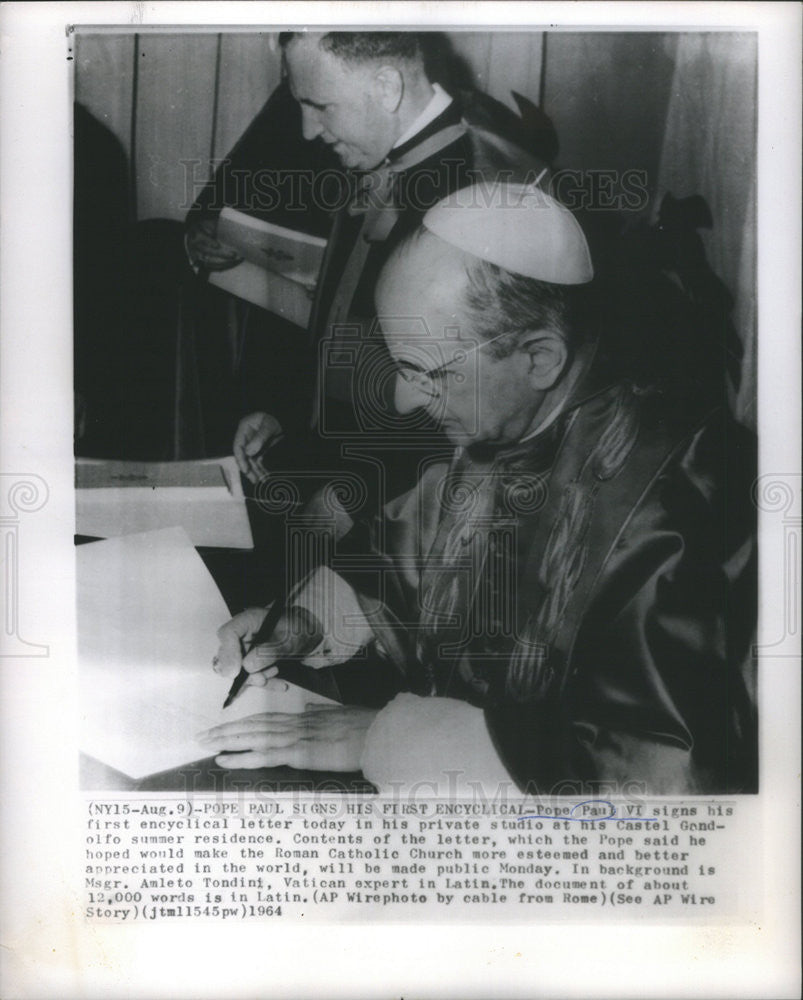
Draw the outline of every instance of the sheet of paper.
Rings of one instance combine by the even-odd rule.
[[[312,303],[312,294],[305,285],[265,269],[248,260],[243,260],[239,265],[224,271],[211,272],[208,279],[209,283],[288,320],[303,330],[308,325]]]
[[[193,545],[240,549],[252,549],[253,541],[238,470],[233,455],[225,458],[173,463],[131,463],[138,468],[152,467],[154,480],[164,481],[163,465],[176,466],[171,472],[170,483],[180,482],[179,471],[186,476],[187,486],[95,486],[76,489],[76,529],[78,534],[104,538],[179,526],[184,527]],[[98,477],[106,463],[90,460],[80,460],[79,482]],[[206,471],[220,469],[219,485],[197,485],[206,481]],[[110,463],[116,470],[121,463]]]
[[[135,779],[204,758],[209,752],[193,739],[197,733],[221,722],[265,711],[301,711],[306,702],[328,700],[287,684],[264,689],[248,686],[226,711],[221,709],[232,679],[218,676],[210,666],[217,648],[216,629],[229,618],[228,610],[213,580],[181,527],[119,537],[77,547],[78,642],[80,665],[82,750]]]
[[[216,490],[230,489],[221,464],[226,460],[210,462],[206,460],[174,461],[138,461],[105,459],[101,460],[80,458],[75,463],[75,488],[114,488],[118,487],[143,488],[191,487],[195,489],[208,488]]]
[[[327,241],[323,238],[268,222],[226,206],[221,212],[218,220],[217,237],[220,242],[237,250],[245,259],[260,267],[282,275],[294,281],[314,287],[318,277]]]

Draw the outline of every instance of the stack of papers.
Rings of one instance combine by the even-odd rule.
[[[78,534],[106,538],[169,527],[183,526],[193,545],[239,549],[253,549],[253,540],[237,465],[233,456],[221,459],[173,462],[132,462],[79,459],[76,464],[76,529]]]
[[[211,284],[284,318],[302,328],[308,325],[313,294],[318,278],[326,246],[325,239],[258,219],[226,206],[218,218],[217,238],[223,244],[236,250],[243,259],[240,264],[227,270],[210,272],[208,279]]]
[[[304,285],[262,268],[245,259],[236,266],[227,270],[211,272],[208,278],[209,283],[235,296],[285,319],[301,329],[306,329],[310,319],[313,293]]]
[[[259,219],[229,207],[224,207],[218,219],[217,236],[219,242],[234,249],[248,262],[313,289],[317,281],[327,243],[326,239]]]
[[[226,206],[218,218],[217,237],[220,242],[237,251],[244,260],[236,266],[224,271],[212,271],[207,278],[211,284],[288,320],[303,329],[309,322],[312,299],[326,248],[325,239],[259,219]]]

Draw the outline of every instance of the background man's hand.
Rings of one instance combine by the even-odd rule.
[[[359,770],[365,737],[377,713],[376,709],[348,706],[309,705],[302,714],[263,713],[215,727],[197,738],[210,750],[223,750],[216,758],[217,765],[226,768],[251,768],[287,765],[299,769],[346,772]]]
[[[225,676],[235,676],[243,665],[250,674],[249,683],[264,685],[277,671],[273,664],[279,659],[290,656],[303,656],[315,649],[320,643],[322,638],[321,627],[314,615],[304,608],[291,607],[280,619],[270,641],[253,647],[254,640],[267,614],[266,608],[249,608],[237,615],[218,629],[219,648],[214,663],[214,669]]]
[[[243,260],[234,250],[221,244],[216,237],[217,226],[215,221],[210,219],[203,219],[190,222],[186,230],[186,247],[191,263],[195,266],[202,266],[211,271],[227,270],[238,264]]]
[[[260,456],[267,447],[277,442],[283,433],[281,425],[275,417],[265,413],[257,412],[244,417],[238,425],[233,444],[233,452],[239,468],[243,475],[255,485],[268,474],[262,464]]]

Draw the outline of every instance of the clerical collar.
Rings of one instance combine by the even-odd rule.
[[[392,149],[396,149],[404,144],[414,137],[433,121],[452,103],[453,99],[438,83],[433,82],[432,86],[434,93],[428,104],[403,134],[397,140]]]

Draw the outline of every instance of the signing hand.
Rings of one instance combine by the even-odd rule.
[[[215,221],[211,219],[199,219],[189,223],[186,230],[186,242],[187,252],[193,266],[202,266],[210,271],[217,271],[230,269],[240,263],[243,259],[234,250],[221,244],[216,238],[217,226]]]
[[[254,639],[268,613],[266,608],[249,608],[234,617],[216,631],[220,645],[213,664],[215,671],[225,676],[235,676],[242,666],[250,673],[249,684],[264,685],[278,670],[272,665],[279,659],[290,656],[305,656],[321,643],[322,635],[320,624],[312,613],[301,607],[291,607],[280,619],[269,642],[253,646]]]
[[[281,425],[275,417],[265,413],[257,412],[244,417],[238,425],[233,444],[233,452],[240,471],[255,485],[268,474],[262,464],[260,456],[267,447],[278,442],[283,433]]]
[[[287,765],[299,769],[346,772],[359,770],[362,752],[367,732],[378,710],[351,706],[308,705],[301,714],[263,713],[215,727],[196,737],[209,750],[222,750],[215,762],[222,768],[251,768]]]

